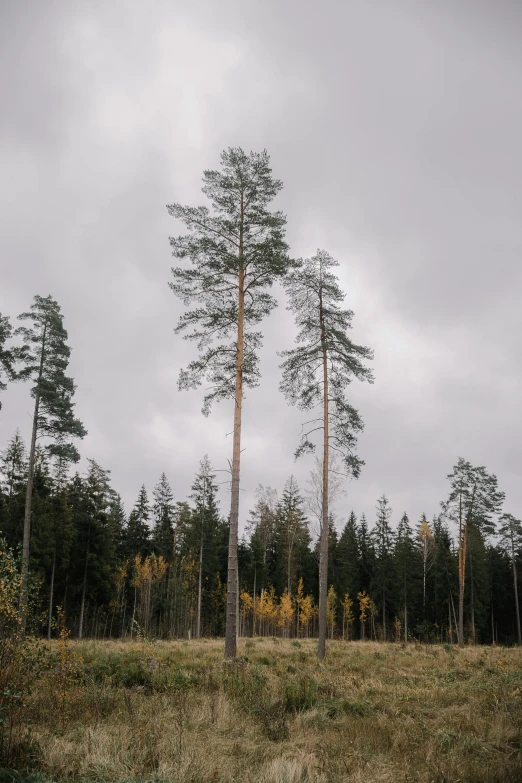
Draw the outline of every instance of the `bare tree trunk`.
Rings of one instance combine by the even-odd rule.
[[[326,654],[326,641],[328,574],[328,546],[329,542],[328,515],[328,478],[329,437],[328,378],[327,351],[326,344],[324,318],[322,308],[322,298],[321,296],[320,305],[321,335],[323,359],[323,411],[324,415],[323,426],[323,460],[322,515],[319,574],[319,600],[318,659],[324,659]]]
[[[464,600],[465,578],[466,545],[467,543],[467,519],[465,520],[463,537],[459,547],[459,620],[458,643],[460,648],[464,648]]]
[[[408,621],[407,608],[407,604],[405,601],[404,612],[405,623],[404,632],[404,640],[406,644],[408,640]]]
[[[229,537],[225,644],[225,659],[230,660],[235,658],[237,654],[237,620],[238,590],[238,559],[237,555],[238,539],[240,474],[241,439],[241,427],[243,392],[244,329],[244,308],[245,292],[244,288],[245,274],[242,264],[243,246],[242,229],[241,227],[240,246],[239,250],[241,265],[239,275],[237,345],[236,362],[235,399],[231,494],[230,530]],[[243,203],[241,209],[241,221],[243,217]]]
[[[519,608],[518,589],[516,562],[513,535],[511,536],[512,552],[512,563],[514,584],[515,604],[516,615],[517,631],[517,642],[519,646],[522,646],[521,624]]]
[[[28,471],[24,519],[21,573],[20,606],[20,610],[22,625],[21,630],[23,634],[25,633],[27,617],[30,544],[31,514],[36,444],[40,395],[37,387],[35,401]]]
[[[471,614],[472,636],[472,642],[475,646],[476,643],[475,626],[474,597],[474,586],[473,579],[472,558],[472,554],[470,550],[470,581],[471,593],[470,597],[471,599]]]
[[[40,397],[40,386],[43,370],[46,343],[47,323],[44,324],[38,377],[36,386],[34,412],[28,470],[24,518],[23,539],[21,571],[20,603],[21,625],[21,633],[25,635],[27,616],[30,543],[31,512],[34,475],[34,469]]]
[[[51,638],[52,618],[53,601],[54,589],[55,569],[56,561],[56,543],[53,554],[53,559],[50,589],[49,607],[48,614],[48,640],[52,639]]]

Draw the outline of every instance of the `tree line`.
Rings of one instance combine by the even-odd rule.
[[[218,508],[216,476],[207,457],[202,458],[187,499],[175,500],[167,477],[163,473],[150,494],[143,485],[130,512],[126,514],[119,494],[112,488],[110,472],[90,459],[85,474],[63,478],[59,460],[37,445],[34,472],[30,569],[31,629],[50,638],[55,634],[58,606],[65,611],[69,627],[77,637],[107,638],[149,636],[164,638],[222,636],[225,630],[229,524]],[[394,525],[392,509],[385,494],[377,500],[374,520],[350,511],[344,521],[331,515],[328,522],[329,556],[327,577],[326,636],[330,638],[459,643],[460,564],[454,487],[464,490],[461,473],[471,467],[461,459],[450,474],[448,498],[437,515],[412,522],[404,512]],[[259,485],[244,534],[238,542],[238,636],[265,635],[295,638],[318,636],[320,539],[312,533],[315,497],[311,479],[307,490],[301,491],[294,477],[289,477],[280,491]],[[518,641],[519,623],[516,584],[516,565],[522,549],[522,533],[519,522],[505,515],[495,530],[474,516],[467,535],[462,641],[473,643],[513,643]],[[28,475],[28,454],[19,431],[14,434],[1,456],[0,526],[5,549],[21,549]]]
[[[87,433],[74,414],[74,381],[66,375],[70,352],[59,306],[51,297],[37,297],[15,331],[6,317],[0,317],[0,389],[9,381],[30,380],[34,409],[28,454],[19,434],[15,435],[3,455],[1,526],[8,544],[21,546],[20,612],[23,631],[29,612],[30,586],[38,578],[48,599],[47,632],[51,633],[58,594],[80,636],[86,633],[156,633],[162,635],[225,633],[225,658],[235,658],[238,633],[283,629],[285,634],[317,633],[319,658],[325,657],[327,634],[368,634],[386,639],[414,633],[459,640],[486,638],[484,590],[490,590],[491,641],[508,637],[513,627],[520,644],[516,562],[520,552],[520,522],[510,514],[500,516],[504,497],[493,474],[460,459],[450,475],[450,491],[439,515],[412,528],[405,514],[394,532],[387,498],[380,498],[375,525],[369,530],[365,519],[356,520],[352,512],[339,538],[330,509],[332,477],[357,478],[363,464],[355,451],[363,420],[346,395],[352,380],[374,382],[366,363],[373,351],[350,340],[352,317],[334,270],[340,265],[324,249],[307,259],[291,259],[285,239],[286,216],[269,208],[283,184],[272,176],[269,155],[230,148],[221,155],[221,170],[204,171],[203,190],[211,207],[168,206],[169,213],[189,232],[170,239],[173,255],[182,265],[172,269],[171,288],[187,307],[174,330],[196,345],[197,355],[179,375],[179,389],[194,389],[206,382],[203,412],[207,416],[214,401],[233,400],[233,447],[230,465],[231,509],[225,520],[217,510],[214,475],[207,459],[203,460],[193,488],[192,502],[174,501],[165,475],[160,478],[150,506],[144,487],[128,519],[110,484],[109,472],[90,459],[87,475],[69,475],[80,454],[73,442]],[[281,352],[281,390],[289,402],[307,413],[295,457],[320,449],[315,510],[321,533],[313,546],[301,497],[293,479],[286,484],[280,500],[273,502],[274,493],[261,493],[245,540],[239,539],[239,510],[242,406],[246,389],[260,383],[258,352],[263,338],[258,325],[278,304],[269,290],[276,281],[282,282],[298,330],[294,348]],[[497,576],[501,583],[509,564],[513,588],[499,609]],[[490,540],[497,528],[508,548]],[[454,548],[448,525],[454,523],[458,532]]]

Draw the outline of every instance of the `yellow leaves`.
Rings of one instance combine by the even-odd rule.
[[[247,591],[242,591],[240,595],[240,599],[242,606],[243,611],[245,614],[249,614],[253,612],[254,602],[252,597]]]
[[[332,584],[328,590],[327,599],[327,606],[326,610],[327,620],[327,625],[332,629],[335,624],[336,616],[337,599],[337,595]]]
[[[369,595],[364,590],[358,593],[358,598],[360,614],[359,616],[362,623],[366,621],[369,615],[371,606],[373,602]]]
[[[316,613],[316,608],[314,605],[313,596],[307,595],[301,600],[300,607],[299,621],[302,628],[306,628],[315,615]]]
[[[426,520],[422,520],[419,526],[418,534],[418,538],[421,542],[425,540],[428,541],[433,541],[433,533],[427,521]]]
[[[349,593],[345,593],[345,594],[341,602],[341,605],[344,611],[344,619],[348,626],[352,626],[354,621],[353,608],[353,600],[350,598]]]
[[[135,575],[132,584],[135,587],[140,588],[159,582],[165,575],[168,565],[163,556],[156,557],[155,555],[146,556],[142,561],[141,555],[137,554],[134,561]]]
[[[259,599],[256,604],[256,611],[259,619],[272,621],[276,619],[277,615],[277,599],[275,595],[275,591],[273,587],[271,587],[263,591]]]
[[[286,587],[280,599],[278,610],[278,620],[277,624],[281,627],[288,626],[292,619],[294,614],[294,609],[291,597]]]

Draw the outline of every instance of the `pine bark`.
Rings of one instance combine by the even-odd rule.
[[[323,358],[323,412],[324,416],[323,427],[323,470],[322,493],[322,518],[320,552],[319,579],[319,625],[318,658],[323,660],[326,654],[327,608],[328,574],[328,488],[329,475],[328,470],[329,419],[328,398],[328,377],[327,354],[324,318],[321,297],[320,306],[321,335]]]
[[[233,449],[232,468],[230,526],[228,560],[227,593],[225,643],[225,659],[230,660],[235,658],[237,654],[237,615],[238,593],[238,560],[237,556],[238,538],[240,466],[241,442],[241,429],[243,386],[244,330],[244,306],[245,294],[244,287],[245,273],[242,265],[239,274],[237,343],[236,366]],[[240,249],[240,260],[242,261],[243,249],[241,236]]]
[[[522,646],[522,641],[521,626],[519,606],[518,589],[517,573],[516,564],[516,560],[513,536],[511,537],[512,553],[512,560],[513,574],[514,584],[515,606],[516,615],[517,631],[517,642],[519,646]]]
[[[32,497],[34,478],[34,470],[40,398],[40,385],[43,372],[47,332],[47,322],[45,322],[43,330],[38,377],[36,387],[31,442],[29,460],[24,519],[22,555],[21,572],[20,604],[21,626],[21,633],[25,634],[27,618],[30,540]]]

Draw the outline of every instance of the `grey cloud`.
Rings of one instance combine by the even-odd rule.
[[[513,513],[522,503],[519,481],[521,429],[516,405],[521,380],[520,307],[522,233],[518,214],[522,196],[520,6],[515,3],[391,3],[167,2],[115,2],[13,3],[3,10],[2,89],[5,98],[0,127],[0,159],[5,176],[0,184],[2,292],[0,310],[14,315],[27,307],[34,293],[53,294],[62,305],[73,351],[71,370],[78,385],[77,408],[89,431],[81,451],[108,467],[129,508],[144,480],[150,489],[165,469],[180,499],[186,496],[200,457],[208,452],[216,467],[225,470],[230,451],[231,405],[220,404],[207,421],[200,414],[202,393],[177,393],[176,374],[191,356],[191,347],[172,332],[181,308],[167,287],[172,261],[167,237],[180,231],[164,207],[173,201],[201,204],[200,180],[203,169],[217,166],[222,147],[268,148],[276,175],[285,182],[277,204],[289,215],[288,236],[295,255],[310,255],[321,245],[339,259],[349,305],[355,309],[353,338],[375,348],[375,386],[355,385],[351,393],[366,422],[359,449],[367,464],[359,482],[350,482],[337,510],[341,518],[352,508],[372,518],[376,497],[386,490],[397,518],[405,509],[414,517],[435,512],[446,491],[446,475],[460,454],[497,472]],[[242,517],[245,521],[257,482],[280,486],[292,471],[303,486],[312,462],[292,462],[302,416],[287,406],[278,392],[278,350],[293,342],[293,323],[282,305],[266,322],[262,385],[248,394],[245,406]],[[0,423],[1,446],[18,424],[27,435],[29,393],[14,386],[6,395]],[[227,511],[228,497],[223,487],[222,508]]]

